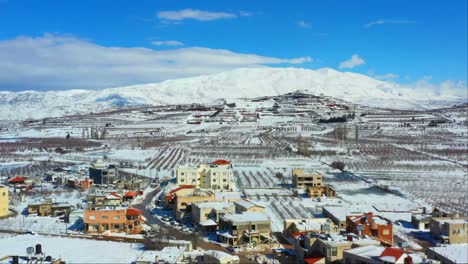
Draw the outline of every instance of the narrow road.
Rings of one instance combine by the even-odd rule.
[[[183,232],[163,222],[159,219],[151,214],[147,207],[151,203],[154,198],[160,191],[160,185],[156,189],[147,194],[143,201],[143,202],[134,205],[134,207],[142,211],[144,216],[147,220],[147,224],[152,225],[156,225],[163,229],[169,231],[170,236],[174,239],[192,241],[194,240],[194,235],[196,236],[196,239],[194,247],[196,246],[204,250],[216,250],[225,252],[229,254],[234,254],[238,256],[240,260],[240,263],[253,263],[246,255],[242,254],[237,254],[230,252],[223,247],[219,245],[205,241],[201,237],[196,234],[189,234]]]

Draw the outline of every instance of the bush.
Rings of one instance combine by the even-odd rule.
[[[331,167],[337,169],[341,170],[339,171],[344,171],[345,166],[346,166],[344,162],[340,161],[334,161],[333,163],[332,161]]]

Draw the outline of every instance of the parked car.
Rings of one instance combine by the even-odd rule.
[[[231,246],[227,247],[227,250],[231,252],[236,253],[240,252],[241,250],[239,246]]]

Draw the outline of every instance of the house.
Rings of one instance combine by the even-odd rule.
[[[312,232],[321,233],[321,232],[326,233],[331,233],[329,232],[335,233],[337,232],[337,228],[330,219],[326,218],[311,218],[309,219],[284,219],[284,229],[283,233],[287,236],[294,236],[299,233],[308,233]]]
[[[269,218],[266,214],[257,212],[245,212],[238,214],[227,214],[219,218],[220,222],[219,225],[221,230],[216,233],[219,241],[230,245],[249,244],[255,247],[256,245],[270,241],[271,226],[271,222]]]
[[[8,180],[7,183],[13,185],[21,184],[25,184],[25,182],[27,178],[19,176],[15,177],[14,177]]]
[[[264,206],[261,206],[254,203],[246,199],[241,199],[243,200],[236,201],[235,204],[235,209],[236,213],[249,212],[254,212],[265,213],[266,210]]]
[[[411,221],[414,226],[418,229],[422,231],[426,231],[429,230],[429,226],[432,218],[432,216],[427,214],[412,214]]]
[[[4,185],[0,185],[0,218],[8,217],[9,215],[9,191],[8,187]]]
[[[433,247],[427,248],[425,252],[428,258],[433,259],[439,261],[444,264],[468,263],[468,244],[456,244],[452,245],[446,245],[439,247]]]
[[[312,186],[307,189],[308,193],[309,193],[309,197],[314,198],[323,197],[321,196],[332,197],[336,197],[336,191],[332,188],[328,186]]]
[[[191,218],[191,205],[195,203],[205,202],[209,202],[214,201],[215,197],[212,191],[208,191],[199,189],[195,189],[192,195],[182,195],[176,194],[174,200],[174,204],[173,208],[176,219],[181,220],[185,218]]]
[[[58,217],[62,218],[65,222],[69,222],[69,216],[72,209],[71,205],[67,203],[52,202],[52,199],[45,199],[45,200],[28,204],[28,214],[36,214],[39,216],[51,216]]]
[[[230,190],[232,186],[231,178],[232,174],[231,164],[227,161],[223,160],[218,160],[210,164],[200,164],[196,167],[184,166],[179,166],[176,171],[176,177],[178,186],[189,185],[194,185],[197,187],[216,190]]]
[[[322,175],[316,172],[307,172],[306,173],[304,169],[302,169],[297,168],[292,170],[292,179],[293,187],[299,189],[306,189],[310,187],[322,186]]]
[[[233,203],[227,202],[215,201],[213,202],[206,202],[196,203],[192,204],[192,221],[198,225],[202,230],[207,231],[216,231],[218,226],[219,217],[226,214],[230,214],[235,213],[235,207]]]
[[[171,190],[167,193],[165,193],[163,201],[164,207],[164,208],[168,209],[170,208],[175,209],[175,201],[176,196],[185,196],[194,195],[196,186],[194,185],[180,185],[178,188]]]
[[[142,211],[134,208],[129,208],[120,207],[116,208],[106,208],[88,209],[84,211],[84,219],[85,227],[84,229],[86,233],[98,233],[111,232],[133,234],[139,234],[143,229],[144,219],[142,215]]]
[[[121,195],[120,195],[115,192],[110,192],[108,193],[94,193],[87,195],[87,200],[89,209],[90,208],[112,207],[117,207],[122,205],[123,200]]]
[[[326,217],[332,220],[335,225],[340,229],[346,229],[346,217],[349,215],[360,215],[362,214],[361,210],[360,210],[356,208],[352,208],[337,206],[325,206],[323,207],[322,208],[322,214]]]
[[[87,177],[86,178],[80,181],[79,182],[79,187],[83,190],[88,190],[94,185],[94,181],[91,179]]]
[[[446,217],[441,218],[432,218],[429,225],[430,231],[433,235],[437,236],[442,239],[443,242],[449,244],[455,244],[468,243],[468,218]]]
[[[92,163],[90,168],[89,169],[89,178],[93,180],[95,185],[96,184],[111,184],[115,182],[117,178],[116,171],[117,173],[117,169],[115,165],[109,165],[103,162],[99,162],[93,163]]]
[[[177,263],[183,261],[183,255],[186,250],[180,247],[168,246],[159,251],[153,251],[147,250],[142,252],[138,257],[135,262],[135,264],[142,264],[165,263]]]
[[[197,257],[197,263],[216,264],[239,264],[240,260],[238,256],[232,255],[222,251],[214,250],[206,250],[203,255]]]
[[[370,245],[377,245],[381,242],[368,238],[361,238],[352,234],[344,236],[343,235],[326,233],[322,231],[321,233],[313,232],[304,232],[293,234],[295,252],[298,263],[314,263],[313,261],[325,263],[332,263],[339,262],[343,259],[343,255],[345,251],[355,247],[358,247]]]
[[[346,232],[351,233],[357,234],[361,236],[365,235],[376,238],[383,243],[389,245],[393,245],[393,227],[391,221],[378,215],[374,215],[370,212],[362,215],[347,216],[346,221]]]

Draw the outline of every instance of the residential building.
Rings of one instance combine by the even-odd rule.
[[[36,214],[39,216],[48,216],[61,217],[64,221],[68,222],[69,220],[69,216],[72,209],[71,205],[67,203],[56,202],[52,202],[52,199],[45,199],[45,200],[28,204],[28,214]]]
[[[325,263],[334,263],[342,261],[343,257],[345,251],[355,247],[358,247],[370,245],[379,245],[381,242],[368,238],[361,238],[355,235],[350,234],[345,236],[337,234],[309,232],[301,232],[301,233],[292,234],[295,242],[295,250],[298,263],[317,261],[321,261],[323,257]]]
[[[174,204],[173,208],[176,219],[181,220],[185,218],[191,218],[191,209],[192,209],[191,205],[195,203],[205,202],[209,202],[214,201],[215,197],[213,193],[214,192],[199,189],[195,189],[193,195],[178,195],[180,194],[175,195]]]
[[[362,215],[347,216],[346,227],[346,232],[357,234],[361,236],[366,235],[374,238],[380,241],[385,244],[392,246],[393,244],[393,227],[391,221],[378,215],[374,215],[370,212]]]
[[[227,161],[222,160],[218,160],[210,164],[201,164],[197,167],[181,166],[178,167],[176,173],[177,183],[179,186],[188,185],[194,185],[201,188],[217,190],[230,190],[232,186],[231,178],[232,176],[232,171],[230,163]]]
[[[116,173],[117,169],[116,169],[115,165],[108,165],[102,162],[97,162],[90,165],[92,166],[89,169],[89,178],[93,180],[95,185],[96,184],[111,184],[115,182],[117,178]]]
[[[402,249],[398,248],[386,248],[382,246],[376,245],[370,245],[368,246],[355,248],[348,250],[344,252],[344,264],[357,264],[366,263],[379,264],[379,263],[383,264],[400,263],[398,264],[411,263],[422,263],[420,262],[415,262],[412,257],[405,253]]]
[[[266,210],[264,206],[261,206],[254,203],[246,199],[242,199],[235,202],[235,209],[236,213],[249,212],[254,212],[265,213]]]
[[[8,187],[4,185],[0,185],[0,218],[7,217],[9,216],[9,191]]]
[[[324,196],[329,197],[336,197],[336,191],[332,188],[328,186],[312,186],[314,187],[310,187],[307,189],[310,197],[312,198],[316,198]]]
[[[271,231],[271,222],[269,218],[266,214],[257,212],[244,212],[240,214],[227,214],[219,218],[220,222],[219,225],[221,230],[216,233],[219,241],[230,245],[249,244],[255,246],[259,244],[271,241],[270,235]]]
[[[337,228],[331,220],[327,218],[311,218],[307,219],[284,219],[284,229],[283,233],[287,236],[294,236],[298,234],[305,233],[315,232],[316,233],[337,233]]]
[[[216,231],[218,226],[219,217],[226,214],[230,214],[235,213],[235,207],[233,203],[227,202],[219,202],[215,201],[213,202],[206,202],[196,203],[192,204],[192,209],[191,207],[192,215],[192,221],[198,225],[202,229],[205,231]]]
[[[316,172],[307,172],[303,169],[297,168],[292,170],[292,177],[293,187],[299,189],[307,189],[310,187],[322,186],[322,175]]]
[[[88,203],[88,207],[92,208],[111,207],[117,207],[122,205],[123,200],[122,196],[118,194],[115,192],[111,192],[107,193],[93,193],[88,195],[87,198]]]
[[[95,233],[114,232],[119,233],[124,232],[128,234],[139,234],[143,229],[144,219],[142,215],[142,211],[134,208],[128,208],[120,207],[118,208],[99,208],[94,210],[88,209],[84,211],[84,219],[85,227],[84,229],[86,233]]]
[[[239,264],[240,260],[238,256],[229,254],[225,252],[216,250],[206,250],[203,255],[197,257],[197,263],[210,264]]]
[[[428,258],[433,259],[441,263],[446,264],[451,264],[468,263],[468,244],[455,244],[453,245],[446,245],[439,247],[433,247],[427,248],[425,252]]]
[[[146,250],[141,253],[138,257],[134,263],[137,264],[145,264],[166,263],[181,263],[184,257],[184,253],[186,252],[185,248],[174,246],[166,246],[162,250],[154,251]]]
[[[445,218],[432,218],[429,225],[430,231],[433,235],[435,235],[442,239],[443,242],[449,244],[455,244],[468,243],[468,219],[464,218],[458,218],[456,217],[450,218],[443,217]]]
[[[335,225],[340,229],[346,229],[346,217],[349,215],[362,215],[362,213],[360,209],[356,208],[351,208],[339,206],[326,206],[322,207],[322,214],[326,217],[332,220]]]
[[[426,231],[429,230],[429,226],[432,218],[432,216],[428,214],[412,214],[411,222],[416,228],[422,231]]]

